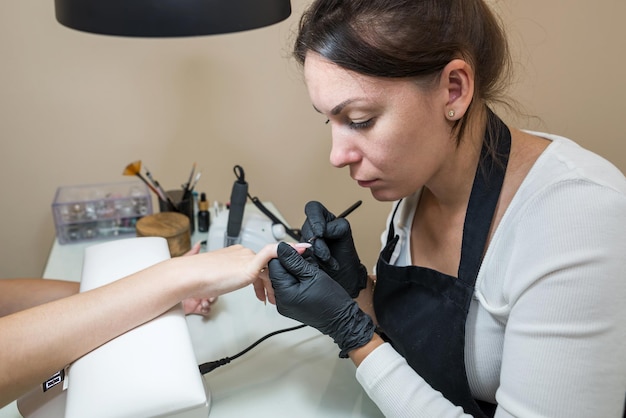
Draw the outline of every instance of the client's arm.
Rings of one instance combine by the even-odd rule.
[[[276,245],[269,245],[255,255],[252,251],[241,246],[234,246],[206,253],[170,259],[114,282],[87,292],[75,294],[11,314],[0,317],[0,407],[4,406],[70,363],[110,340],[160,315],[181,301],[190,298],[211,298],[246,286],[262,278],[267,280],[267,273],[260,273],[270,259],[276,257]],[[2,301],[19,296],[19,290],[9,296],[1,289]]]

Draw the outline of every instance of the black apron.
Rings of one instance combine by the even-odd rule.
[[[381,253],[377,265],[377,279],[373,299],[380,332],[407,361],[410,366],[435,389],[441,392],[445,398],[475,417],[491,417],[495,412],[495,405],[475,400],[471,394],[467,378],[464,358],[465,326],[477,276],[502,185],[510,151],[511,136],[508,127],[489,110],[487,127],[479,164],[476,172],[465,218],[458,278],[427,268],[416,266],[395,266],[388,264],[399,238],[395,233],[393,225],[394,212],[389,228],[387,244]],[[496,135],[498,160],[494,160],[485,144],[490,134]]]

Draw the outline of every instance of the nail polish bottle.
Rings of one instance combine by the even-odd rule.
[[[208,232],[210,222],[209,203],[206,199],[206,194],[203,192],[198,203],[198,217],[197,221],[198,223],[198,232]]]

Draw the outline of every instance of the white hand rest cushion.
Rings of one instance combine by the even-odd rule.
[[[66,411],[66,418],[176,417],[181,418],[208,417],[209,405],[203,379],[199,371],[181,304],[149,322],[130,331],[107,343],[74,362],[69,369]],[[99,287],[160,262],[170,257],[166,239],[153,237],[144,237],[118,240],[87,247],[85,254],[80,292]],[[145,295],[136,295],[139,299]]]

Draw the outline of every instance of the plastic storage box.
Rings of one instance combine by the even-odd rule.
[[[152,214],[152,200],[148,189],[145,184],[139,181],[128,182],[58,187],[52,206],[57,238],[60,244],[111,238],[122,236],[132,236],[136,234],[135,225],[138,219],[146,215]]]

